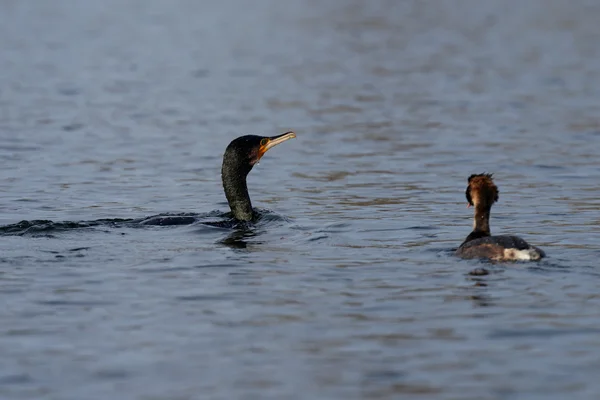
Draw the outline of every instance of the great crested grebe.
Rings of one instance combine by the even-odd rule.
[[[472,174],[468,179],[468,185],[465,193],[468,203],[468,207],[474,206],[474,217],[473,230],[456,251],[456,255],[467,259],[480,258],[498,261],[538,260],[545,257],[545,253],[540,249],[529,244],[520,237],[508,235],[491,236],[489,221],[491,208],[494,202],[498,201],[498,189],[493,180],[492,174]]]

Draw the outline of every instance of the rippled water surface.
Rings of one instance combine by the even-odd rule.
[[[600,388],[600,241],[600,6],[594,1],[256,1],[8,1],[2,2],[0,16],[0,346],[0,397],[4,399],[391,399],[597,399]],[[548,258],[538,263],[494,264],[456,259],[452,253],[472,227],[464,196],[468,174],[494,171],[501,198],[491,213],[493,233],[516,233],[547,251]],[[256,224],[235,228],[206,225],[228,210],[220,180],[221,157],[228,142],[245,133],[273,135],[294,129],[298,137],[270,151],[248,177],[251,197],[265,216]],[[195,223],[176,226],[149,226],[138,223],[146,217],[166,213],[194,216]],[[477,267],[489,270],[488,276],[470,275]]]

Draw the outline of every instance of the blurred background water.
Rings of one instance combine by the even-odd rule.
[[[493,399],[596,399],[600,390],[600,274],[596,266],[600,253],[600,118],[600,4],[594,1],[312,1],[205,1],[183,0],[27,1],[5,0],[0,3],[0,213],[0,397],[4,399],[376,399],[380,398]],[[223,229],[202,225],[151,227],[105,223],[83,228],[65,222],[139,218],[162,213],[208,213],[228,210],[220,182],[221,157],[228,142],[243,134],[273,135],[294,129],[299,137],[270,151],[248,177],[253,205],[270,211],[270,216],[248,230]],[[494,171],[501,198],[491,213],[493,233],[517,233],[549,254],[541,263],[494,265],[455,259],[452,252],[472,228],[464,194],[468,174]],[[484,266],[491,274],[477,278],[468,272]]]

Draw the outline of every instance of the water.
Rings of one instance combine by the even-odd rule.
[[[592,1],[343,1],[255,2],[139,1],[4,1],[0,15],[0,223],[3,227],[0,248],[0,398],[10,399],[315,399],[340,398],[533,399],[597,399],[600,346],[600,271],[600,200],[600,102],[600,7]],[[248,177],[251,198],[266,216],[254,226],[234,230],[205,225],[143,226],[129,221],[163,213],[198,213],[203,221],[218,219],[227,208],[220,181],[221,156],[230,140],[245,133],[273,135],[294,129],[299,137],[270,151]],[[518,234],[546,251],[549,257],[539,263],[495,264],[458,260],[451,254],[472,227],[463,192],[468,175],[485,171],[494,172],[501,196],[492,213],[492,232]],[[52,221],[9,232],[11,224],[37,220]],[[470,275],[476,269],[487,268],[489,275]]]

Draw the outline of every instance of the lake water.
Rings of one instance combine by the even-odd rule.
[[[30,1],[2,1],[0,16],[0,160],[0,397],[4,399],[508,399],[597,399],[600,391],[600,156],[600,6],[594,1],[283,1]],[[493,171],[501,196],[492,213],[492,232],[517,234],[545,250],[549,257],[538,263],[494,264],[456,259],[451,253],[472,229],[464,195],[468,175]],[[298,137],[270,151],[248,177],[253,206],[269,211],[259,223],[243,229],[224,229],[202,224],[228,210],[220,180],[221,156],[230,140],[244,134],[275,135],[291,129]],[[133,220],[164,213],[198,213],[200,223],[177,226],[144,226]],[[488,276],[471,276],[476,267],[488,269]]]

